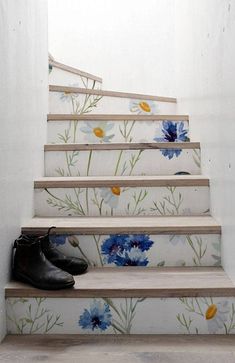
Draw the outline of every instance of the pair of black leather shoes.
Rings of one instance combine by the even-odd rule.
[[[50,236],[50,230],[56,227],[51,227],[48,231],[46,235],[39,237],[25,235],[21,235],[18,239],[15,240],[14,246],[15,252],[13,260],[13,275],[18,280],[29,283],[34,286],[41,289],[52,290],[62,289],[72,287],[75,282],[72,275],[82,274],[87,270],[88,266],[86,262],[82,259],[73,257],[67,257],[57,249],[53,245],[50,241],[49,234]]]

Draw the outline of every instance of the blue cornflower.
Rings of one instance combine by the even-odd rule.
[[[124,251],[125,247],[127,244],[127,240],[129,237],[129,235],[120,235],[116,234],[114,235],[110,235],[110,237],[103,241],[102,248],[101,246],[101,251],[103,255],[106,255],[107,259],[107,263],[111,263],[115,262],[116,258],[116,256]]]
[[[187,137],[188,130],[184,129],[184,123],[182,122],[175,122],[167,120],[164,120],[162,123],[163,128],[162,129],[163,137],[158,137],[154,138],[155,141],[160,142],[185,142],[189,140],[188,135]],[[182,149],[160,149],[160,150],[164,156],[170,158],[168,159],[172,159],[174,155],[178,157],[182,151]]]
[[[134,235],[129,235],[129,239],[128,237],[127,242],[125,245],[125,249],[127,250],[131,250],[131,248],[139,248],[142,252],[145,251],[149,250],[153,244],[153,241],[151,241],[149,235],[141,234],[136,234]]]
[[[68,235],[57,235],[53,234],[53,236],[51,233],[50,237],[50,241],[57,246],[62,245],[64,245],[66,242],[66,237],[67,239]]]
[[[96,329],[105,330],[111,325],[112,321],[112,316],[111,314],[109,305],[100,301],[94,300],[91,304],[90,306],[90,310],[85,309],[82,315],[80,316],[78,324],[84,329],[90,329],[93,331]]]
[[[149,262],[144,252],[143,252],[138,248],[135,247],[128,251],[125,250],[123,253],[116,256],[115,264],[118,266],[146,266],[148,263]]]

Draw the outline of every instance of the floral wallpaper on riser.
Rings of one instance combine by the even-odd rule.
[[[183,149],[177,157],[175,155],[170,159],[162,154],[162,151],[156,149],[152,150],[105,150],[99,151],[95,150],[91,151],[67,151],[45,152],[45,176],[88,176],[86,175],[95,176],[147,175],[172,175],[178,172],[183,171],[192,174],[197,175],[201,173],[200,166],[200,149],[193,150],[187,149]]]
[[[7,324],[8,334],[122,334],[235,334],[235,297],[198,297],[174,298],[75,298],[68,299],[62,298],[57,299],[49,298],[9,298],[6,300],[7,310]]]
[[[117,185],[112,187],[88,188],[59,188],[35,189],[35,216],[131,216],[154,215],[196,215],[209,213],[209,187],[141,187],[121,187]]]
[[[101,89],[103,85],[99,82],[93,80],[86,77],[83,77],[70,72],[59,69],[53,66],[51,70],[50,68],[49,79],[49,84],[52,85],[70,86],[73,85],[74,87],[96,89]]]
[[[193,235],[172,235],[124,234],[100,235],[96,234],[90,235],[59,235],[51,234],[50,238],[53,244],[64,253],[69,256],[81,257],[87,261],[90,267],[110,267],[133,266],[160,267],[167,266],[221,266],[221,258],[220,235],[203,234]]]
[[[71,121],[67,121],[52,121],[48,122],[48,143],[128,143],[132,142],[139,143],[170,142],[182,142],[189,141],[188,128],[188,121],[129,121]],[[182,149],[172,149],[162,152],[168,159],[179,156]]]
[[[87,95],[75,93],[49,92],[49,113],[82,114],[92,113],[103,114],[133,114],[133,113],[146,115],[157,114],[176,114],[176,103],[151,101],[139,99],[133,99],[131,100],[127,98],[113,97],[88,94]],[[74,87],[80,87],[81,84],[77,83],[70,85]]]

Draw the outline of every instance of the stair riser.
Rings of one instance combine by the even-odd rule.
[[[76,74],[53,67],[52,70],[49,75],[49,83],[52,85],[71,86],[71,87],[88,88],[101,89],[103,85],[99,82]]]
[[[104,121],[48,121],[48,143],[98,143],[96,144],[104,143],[124,143],[128,142],[143,143],[151,143],[157,141],[170,141],[164,138],[164,123],[160,121]],[[173,125],[177,124],[177,139],[174,141],[187,141],[185,138],[181,139],[182,134],[178,129],[183,126],[183,130],[187,132],[186,135],[189,139],[188,128],[188,121],[171,121]]]
[[[112,188],[108,187],[102,188],[59,188],[35,189],[35,215],[39,217],[74,216],[128,216],[159,215],[193,215],[208,214],[209,210],[209,187],[120,187],[116,186]]]
[[[6,300],[8,316],[7,325],[8,334],[115,334],[123,334],[235,334],[234,320],[234,311],[235,297],[200,297],[195,298],[122,298],[82,298],[78,299],[72,298],[68,299],[64,298],[24,298],[21,300],[18,298],[9,298]],[[48,325],[47,316],[51,319]]]
[[[200,164],[200,149],[183,149],[178,156],[174,155],[170,160],[168,156],[163,155],[162,151],[158,150],[103,150],[101,151],[93,150],[91,156],[89,151],[67,151],[45,152],[45,176],[86,176],[88,167],[89,165],[89,175],[94,176],[135,175],[172,175],[180,171],[184,171],[194,175],[199,175],[201,171]],[[133,160],[135,163],[133,166]]]
[[[168,266],[221,266],[220,235],[211,235],[207,234],[195,235],[165,235],[143,234],[133,235],[129,234],[120,236],[121,235],[52,235],[51,240],[57,248],[58,248],[66,255],[85,258],[90,267],[115,267],[135,265],[143,265],[147,267]]]
[[[76,93],[50,92],[49,95],[49,113],[64,114],[68,113],[79,114],[82,112],[90,113],[107,114],[142,114],[146,115],[157,114],[176,114],[176,104],[172,103],[153,101],[142,100],[125,98],[118,97],[114,97],[95,95],[88,95]],[[138,104],[143,101],[148,102],[148,111],[144,111]]]

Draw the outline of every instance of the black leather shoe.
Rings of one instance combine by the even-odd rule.
[[[82,274],[87,270],[88,266],[87,262],[84,260],[80,258],[74,257],[68,257],[58,250],[53,244],[50,240],[50,237],[49,237],[51,229],[57,228],[55,227],[50,227],[46,235],[39,237],[39,239],[41,243],[42,250],[48,260],[56,266],[61,269],[65,271],[66,271],[72,275],[78,275]]]
[[[54,290],[67,288],[73,286],[75,282],[72,276],[68,273],[58,268],[51,263],[45,256],[42,251],[41,246],[41,241],[37,238],[31,238],[25,235],[21,235],[14,243],[15,253],[13,257],[13,274],[16,279],[25,282],[29,283],[35,287],[41,289],[50,290]]]

